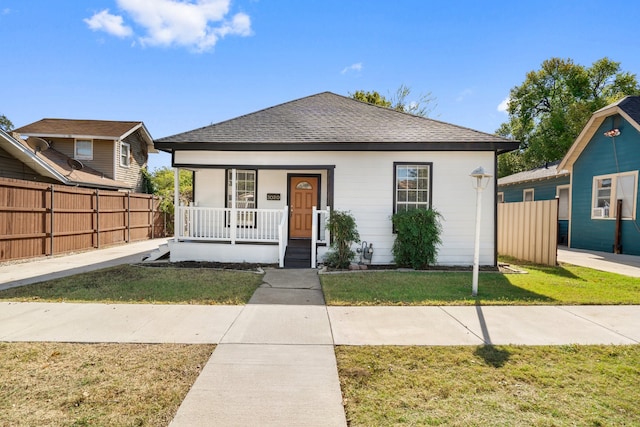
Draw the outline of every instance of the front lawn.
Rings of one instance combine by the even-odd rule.
[[[168,426],[188,391],[208,360],[216,346],[210,345],[144,344],[83,344],[61,343],[0,343],[0,426]]]
[[[472,272],[403,272],[397,271],[332,274],[322,274],[320,278],[325,296],[328,305],[473,305],[479,303],[489,305],[579,304],[640,304],[640,279],[571,265],[552,267],[532,265],[518,266],[528,274],[506,274],[495,272],[479,272],[478,298],[471,297]]]
[[[336,353],[347,418],[350,426],[405,426],[426,425],[459,426],[587,426],[640,425],[640,392],[637,386],[640,382],[640,346],[569,346],[402,347],[336,347]]]
[[[220,270],[205,268],[154,267],[138,265],[123,265],[25,286],[0,291],[0,300],[25,301],[59,301],[125,303],[168,303],[191,304],[245,304],[262,282],[263,275],[250,272]]]

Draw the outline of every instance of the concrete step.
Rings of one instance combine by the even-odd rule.
[[[170,251],[169,246],[168,244],[162,244],[156,249],[151,252],[148,256],[143,259],[143,262],[148,262],[155,261],[164,257],[168,255]]]

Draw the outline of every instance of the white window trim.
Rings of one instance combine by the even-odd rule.
[[[526,196],[529,192],[531,195],[531,201],[535,201],[534,195],[535,197],[535,192],[533,188],[529,188],[531,189],[524,189],[523,192],[523,202],[526,201]]]
[[[560,215],[560,210],[558,206],[558,219],[561,220],[569,220],[571,215],[571,193],[570,186],[571,185],[568,184],[564,185],[560,185],[556,187],[556,198],[560,199],[560,191],[564,189],[568,190],[567,191],[568,197],[567,204],[568,202],[567,213],[567,217],[565,218],[561,218]]]
[[[121,167],[124,167],[129,168],[131,164],[131,147],[129,143],[121,141],[120,143],[120,147],[119,158],[120,159],[119,163]],[[125,146],[127,147],[127,152],[128,150],[127,158],[126,156],[127,162],[123,164],[123,155],[122,151]]]
[[[74,159],[81,160],[93,160],[93,140],[89,139],[75,139],[74,142]],[[89,155],[78,155],[78,142],[89,142],[90,144],[91,154]]]
[[[500,203],[504,203],[504,192],[498,192],[497,195],[497,202]]]
[[[638,171],[630,171],[625,172],[595,176],[593,177],[592,186],[591,217],[591,219],[606,220],[615,220],[617,215],[616,211],[618,198],[616,193],[617,191],[617,179],[622,176],[634,176],[633,203],[631,217],[623,217],[622,220],[635,220],[636,216],[637,204],[638,182]],[[611,191],[609,209],[609,215],[605,217],[604,216],[594,215],[596,207],[597,193],[597,182],[606,179],[611,179]]]

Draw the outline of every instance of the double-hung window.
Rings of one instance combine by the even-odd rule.
[[[124,167],[129,167],[130,165],[130,157],[131,153],[130,144],[129,144],[125,142],[121,142],[120,147],[120,165]]]
[[[236,177],[235,196],[237,212],[237,226],[250,227],[254,226],[256,216],[254,211],[249,211],[246,209],[255,209],[257,197],[257,170],[236,170]],[[227,207],[232,208],[233,190],[233,170],[227,170]]]
[[[622,199],[621,219],[635,219],[636,215],[637,192],[638,178],[638,171],[632,171],[615,174],[596,176],[593,179],[592,208],[591,217],[595,219],[606,218],[617,218],[617,201]]]
[[[402,212],[414,209],[427,209],[431,208],[432,171],[432,163],[394,163],[394,213]]]
[[[93,160],[93,140],[88,140],[76,139],[74,146],[74,158],[80,160]]]

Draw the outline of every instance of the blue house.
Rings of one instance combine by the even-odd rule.
[[[558,166],[560,170],[565,169],[569,171],[571,177],[570,192],[570,211],[569,244],[571,248],[640,255],[640,227],[637,216],[638,186],[638,176],[640,168],[640,96],[628,96],[595,112],[565,156]]]
[[[559,203],[558,218],[558,243],[564,245],[568,243],[569,224],[570,178],[569,170],[558,169],[558,162],[548,163],[537,168],[504,177],[498,179],[497,196],[497,201],[506,203],[515,202],[547,200],[558,198]]]

